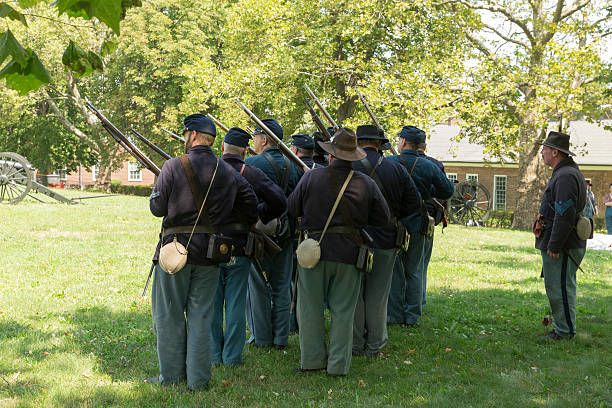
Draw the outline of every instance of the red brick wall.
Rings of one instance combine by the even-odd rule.
[[[478,174],[478,179],[487,189],[491,195],[493,201],[494,189],[494,175],[507,175],[506,198],[506,210],[514,210],[517,202],[518,172],[518,168],[504,167],[483,167],[474,166],[470,167],[462,166],[453,166],[453,163],[445,163],[445,169],[447,173],[456,173],[459,182],[466,180],[466,174]],[[612,181],[612,168],[609,170],[591,170],[587,168],[581,169],[586,179],[591,178],[593,185],[593,191],[597,201],[601,216],[603,198],[609,191],[609,186]]]
[[[155,175],[146,169],[141,169],[142,180],[138,181],[128,181],[128,162],[124,162],[122,167],[112,172],[111,176],[111,180],[120,180],[122,184],[129,185],[138,185],[153,186],[155,182]],[[81,175],[82,185],[86,186],[95,184],[91,170],[81,166]],[[66,178],[66,184],[70,187],[79,187],[79,171],[77,170],[76,172],[68,174]]]

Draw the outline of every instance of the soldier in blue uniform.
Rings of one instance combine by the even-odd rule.
[[[238,365],[243,362],[242,353],[245,342],[246,315],[245,310],[247,285],[250,272],[253,267],[251,259],[245,255],[245,249],[248,231],[251,226],[238,217],[233,223],[224,227],[224,231],[234,239],[233,263],[221,265],[220,270],[219,283],[216,294],[213,312],[211,358],[213,364],[223,364],[227,366]],[[232,127],[226,134],[222,146],[223,152],[222,159],[231,166],[249,182],[258,198],[257,215],[262,222],[266,223],[286,212],[287,200],[282,190],[260,170],[244,163],[244,158],[251,135],[238,127]],[[225,308],[225,334],[223,328],[224,310]]]
[[[433,198],[425,202],[426,210],[434,219],[436,226],[443,222],[443,228],[446,228],[445,208],[446,202]],[[435,230],[431,236],[425,236],[423,266],[424,270],[423,277],[423,292],[422,305],[425,306],[426,302],[426,296],[427,276],[428,266],[430,261],[433,248],[434,236]],[[443,163],[425,153],[426,147],[426,135],[423,130],[421,137],[422,141],[418,146],[418,156],[428,160],[433,163],[446,175]]]
[[[247,317],[252,336],[249,341],[260,347],[275,347],[282,350],[287,346],[290,326],[290,306],[291,300],[290,285],[292,269],[293,249],[293,241],[288,216],[285,214],[261,227],[270,232],[272,237],[283,250],[273,257],[266,255],[261,262],[265,275],[252,269],[249,278],[247,312]],[[260,128],[256,128],[253,137],[255,150],[258,154],[245,159],[245,163],[261,170],[288,196],[294,189],[300,179],[302,172],[280,152],[274,141],[265,134]],[[272,119],[266,119],[262,121],[281,141],[283,138],[283,130],[279,123]]]
[[[292,150],[309,168],[324,167],[324,166],[315,163],[313,155],[315,148],[315,143],[314,139],[310,136],[306,134],[297,134],[292,136]]]
[[[179,158],[169,159],[163,166],[150,199],[150,209],[154,216],[163,217],[161,237],[153,259],[157,262],[161,246],[172,242],[175,237],[188,249],[187,264],[175,274],[166,273],[157,263],[152,287],[152,311],[161,375],[146,381],[167,384],[185,381],[190,389],[202,388],[208,384],[211,376],[210,348],[212,307],[219,276],[219,266],[206,257],[210,234],[219,231],[220,226],[227,223],[234,211],[244,216],[244,221],[251,224],[256,221],[257,198],[247,181],[228,164],[216,157],[211,149],[216,133],[215,125],[207,116],[196,114],[184,118],[184,131],[186,156],[195,174],[194,186],[199,183],[201,192],[209,191],[205,203],[205,215],[201,218],[188,246],[188,240],[199,213],[187,174]]]
[[[410,235],[408,250],[401,250],[394,266],[392,285],[389,297],[387,322],[393,324],[415,325],[421,315],[422,307],[424,272],[423,266],[425,241],[428,230],[428,219],[425,204],[420,211],[402,219]],[[421,195],[422,199],[426,202],[434,198],[447,199],[452,196],[454,189],[453,184],[439,168],[429,160],[419,157],[417,149],[423,138],[423,131],[413,126],[404,126],[399,135],[398,149],[401,153],[397,156],[390,156],[406,168],[414,181]]]
[[[359,145],[367,155],[363,160],[353,162],[353,168],[370,176],[376,183],[383,194],[391,212],[393,222],[381,227],[367,227],[366,230],[374,240],[370,245],[374,254],[374,260],[371,272],[362,276],[362,286],[356,308],[353,329],[353,355],[365,355],[376,357],[387,343],[388,337],[386,324],[387,318],[387,306],[394,264],[398,250],[402,247],[404,240],[398,238],[398,234],[405,239],[406,234],[403,225],[398,225],[399,220],[420,209],[421,205],[421,196],[407,170],[396,161],[384,156],[380,153],[381,145],[389,141],[375,125],[357,126],[357,136]]]
[[[330,165],[325,168],[318,168],[307,172],[289,198],[289,211],[292,216],[301,218],[299,229],[315,240],[319,239],[336,201],[340,195],[339,205],[330,220],[329,226],[320,245],[320,260],[311,270],[299,265],[297,312],[300,329],[301,370],[317,370],[326,369],[329,375],[347,375],[350,367],[353,333],[352,329],[356,304],[361,284],[361,271],[356,267],[360,246],[365,244],[361,231],[366,225],[379,226],[389,225],[390,219],[389,209],[382,194],[374,181],[361,172],[353,172],[351,162],[365,158],[365,152],[357,146],[356,135],[350,129],[342,128],[335,134],[333,142],[319,143],[330,155]],[[324,299],[327,299],[331,317],[328,349],[325,342]],[[347,187],[343,195],[339,194],[344,183]]]
[[[558,132],[550,132],[544,142],[538,144],[543,145],[541,155],[544,163],[554,169],[544,192],[534,230],[536,237],[535,247],[541,251],[546,292],[553,315],[553,329],[543,337],[552,340],[568,339],[574,337],[576,326],[576,272],[584,256],[586,249],[586,241],[579,238],[576,231],[576,223],[586,204],[586,182],[583,175],[572,158],[574,154],[569,149],[569,135]]]
[[[324,142],[320,132],[314,132],[312,136],[315,143],[313,158],[313,161],[317,164],[323,167],[327,167],[329,164],[327,153],[320,147],[318,143],[319,141]]]

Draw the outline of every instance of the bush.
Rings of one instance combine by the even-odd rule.
[[[149,186],[135,185],[127,185],[111,183],[110,189],[112,193],[122,194],[126,195],[145,196],[149,196],[152,192],[153,187]]]
[[[514,211],[497,210],[493,210],[485,223],[485,226],[490,227],[505,228],[509,228],[512,226],[514,214]]]
[[[606,233],[605,218],[606,217],[595,217],[593,218],[594,224],[594,231],[597,232]]]

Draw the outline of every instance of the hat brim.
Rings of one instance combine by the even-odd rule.
[[[553,148],[571,156],[576,156],[576,154],[566,149],[555,145],[551,143],[549,143],[545,141],[546,142],[535,142],[536,146],[537,145],[547,146]]]
[[[362,148],[358,147],[354,150],[349,151],[340,149],[335,145],[331,142],[318,141],[319,146],[326,152],[331,155],[339,159],[349,161],[356,161],[361,160],[367,156],[365,152]]]
[[[379,135],[365,135],[361,136],[357,136],[357,140],[378,140],[382,142],[383,144],[385,143],[389,143],[389,139],[384,137],[382,137]]]

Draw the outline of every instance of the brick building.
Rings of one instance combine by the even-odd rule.
[[[477,181],[485,186],[490,193],[494,209],[505,210],[514,210],[517,200],[518,164],[511,162],[503,163],[486,160],[482,146],[472,144],[464,139],[459,142],[454,141],[460,130],[460,126],[440,124],[433,127],[428,140],[427,154],[438,159],[444,163],[448,177],[460,181],[468,179]],[[603,208],[602,203],[604,195],[609,192],[609,186],[612,181],[612,131],[608,131],[596,124],[583,121],[576,121],[571,123],[569,130],[572,151],[577,155],[574,159],[578,164],[586,179],[593,183],[593,191],[597,201],[601,216]],[[605,125],[612,125],[612,120],[606,120]],[[551,129],[556,126],[551,123]]]
[[[122,167],[112,172],[111,176],[111,180],[118,180],[125,185],[136,185],[153,186],[155,182],[155,177],[153,173],[146,169],[142,169],[135,161],[127,161],[123,163]],[[98,174],[98,169],[96,165],[91,168],[81,167],[75,172],[67,174],[63,171],[56,171],[60,184],[64,183],[67,187],[82,188],[94,185]]]

